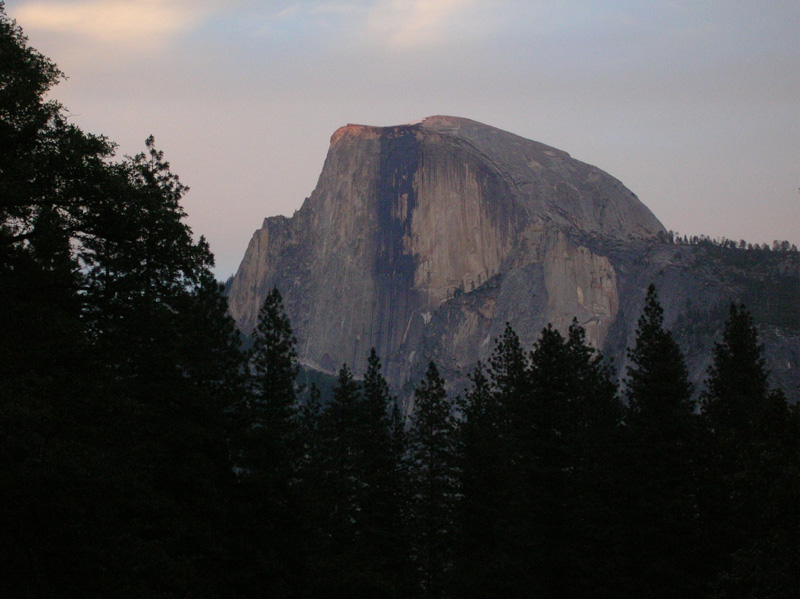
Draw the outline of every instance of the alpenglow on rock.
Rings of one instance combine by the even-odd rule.
[[[602,346],[620,307],[618,274],[609,258],[592,250],[584,239],[602,239],[614,243],[651,238],[665,230],[649,209],[615,178],[554,148],[466,119],[435,115],[414,124],[386,127],[348,125],[335,131],[316,189],[292,217],[269,217],[254,234],[229,292],[230,311],[242,331],[250,334],[267,291],[274,285],[281,291],[297,337],[300,362],[331,374],[345,361],[360,372],[371,347],[377,348],[388,376],[397,387],[426,360],[434,356],[450,369],[465,368],[492,349],[492,340],[508,320],[529,333],[531,343],[541,327],[550,322],[563,331],[576,316],[594,345]]]

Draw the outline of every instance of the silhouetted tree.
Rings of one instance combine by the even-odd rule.
[[[515,420],[524,428],[529,422],[526,413],[528,405],[524,398],[528,383],[528,361],[517,335],[508,322],[502,336],[497,340],[495,348],[489,360],[488,374],[494,394],[501,410],[507,410],[514,415]]]
[[[149,139],[146,153],[118,162],[112,161],[114,146],[103,137],[90,135],[68,122],[59,103],[46,97],[62,75],[53,63],[28,46],[20,28],[8,18],[0,2],[0,222],[0,298],[5,312],[0,327],[0,439],[0,526],[0,558],[6,566],[0,585],[0,594],[14,596],[185,595],[194,592],[216,592],[223,560],[230,474],[223,416],[234,390],[239,357],[233,327],[211,273],[212,258],[205,241],[194,242],[179,203],[185,190]]]
[[[419,586],[424,597],[436,598],[445,596],[452,565],[452,535],[455,506],[458,494],[455,443],[455,421],[451,414],[443,379],[434,363],[430,362],[425,376],[415,390],[412,424],[408,437],[408,458],[410,511],[409,523],[411,539],[412,560],[418,573]]]
[[[705,502],[710,548],[719,559],[717,576],[713,586],[717,597],[790,597],[800,585],[800,513],[800,438],[782,392],[770,389],[761,345],[751,316],[744,306],[731,305],[721,342],[714,345],[714,361],[709,371],[703,396],[703,412],[711,433],[710,454]]]
[[[622,451],[623,496],[626,524],[624,528],[630,589],[625,592],[650,597],[671,597],[677,594],[693,595],[699,592],[700,581],[696,519],[697,490],[696,482],[697,427],[691,386],[682,353],[670,333],[663,328],[663,312],[654,285],[649,285],[643,313],[638,322],[635,345],[628,351],[629,365],[625,394],[628,404],[626,412]]]
[[[561,596],[592,597],[614,596],[618,574],[620,549],[616,533],[618,517],[613,456],[618,439],[622,410],[611,368],[600,353],[587,344],[585,331],[574,319],[565,338],[549,327],[544,330],[531,355],[531,377],[532,397],[541,405],[543,412],[536,425],[541,428],[545,451],[541,458],[552,484],[552,496],[547,498],[553,515],[545,514],[545,577]]]
[[[369,355],[362,385],[362,400],[359,407],[361,424],[359,435],[362,448],[362,475],[363,484],[360,497],[364,541],[362,567],[371,580],[372,592],[387,596],[400,593],[403,586],[401,578],[408,573],[407,552],[402,524],[403,474],[401,467],[403,444],[402,436],[404,424],[400,415],[397,400],[391,393],[387,382],[381,372],[381,363],[373,347]]]
[[[238,434],[233,438],[234,459],[240,480],[238,535],[240,539],[240,555],[246,555],[245,570],[241,575],[250,586],[246,592],[255,595],[266,592],[284,597],[305,580],[306,570],[300,515],[296,513],[296,473],[303,463],[303,448],[297,411],[297,390],[296,381],[299,371],[297,362],[296,341],[279,291],[274,287],[267,295],[259,313],[248,358],[249,372],[249,391],[238,405],[235,414]]]
[[[460,483],[461,499],[458,506],[454,542],[454,556],[453,595],[460,597],[482,597],[511,596],[519,586],[514,566],[520,557],[513,554],[509,540],[519,524],[509,509],[510,496],[514,482],[508,463],[509,453],[509,440],[507,436],[507,414],[498,394],[494,393],[483,366],[480,361],[469,376],[471,383],[461,403],[462,420],[458,427]]]

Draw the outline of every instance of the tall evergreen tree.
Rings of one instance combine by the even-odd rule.
[[[697,430],[692,391],[682,353],[670,333],[663,328],[663,312],[654,285],[649,285],[643,313],[638,322],[635,345],[628,351],[629,365],[625,394],[628,404],[626,412],[622,459],[625,549],[628,559],[628,593],[651,597],[672,597],[677,594],[696,595],[699,591],[700,579],[696,519],[697,488],[696,477]]]
[[[417,571],[419,587],[425,598],[437,598],[446,596],[452,563],[452,539],[454,512],[458,494],[454,430],[455,424],[447,397],[444,381],[434,363],[430,362],[425,377],[417,386],[414,396],[415,402],[411,428],[408,435],[409,509],[412,560]]]
[[[510,540],[520,524],[509,509],[510,497],[514,483],[511,470],[508,466],[509,449],[506,431],[507,414],[498,394],[494,392],[480,361],[469,376],[471,383],[460,403],[462,418],[457,430],[461,497],[456,514],[456,534],[453,539],[454,553],[453,595],[460,597],[512,597],[520,585],[514,566],[520,558]]]
[[[87,134],[69,123],[60,104],[46,96],[62,76],[56,65],[28,46],[21,29],[7,17],[0,1],[0,203],[0,301],[5,311],[0,327],[0,439],[0,528],[0,558],[9,574],[0,580],[0,594],[12,596],[177,596],[218,593],[224,561],[230,468],[224,430],[225,410],[236,390],[239,359],[237,340],[219,287],[211,276],[212,256],[205,241],[194,241],[180,204],[185,189],[150,139],[145,153],[117,162],[113,160],[114,145],[103,137]]]
[[[399,456],[395,456],[388,410],[393,401],[388,385],[380,373],[380,362],[373,348],[369,357],[363,383],[358,385],[348,367],[342,366],[332,397],[322,416],[322,450],[320,459],[324,476],[323,488],[325,509],[322,527],[325,532],[324,549],[318,561],[321,566],[316,594],[363,597],[396,595],[400,586],[399,574],[407,570],[404,563],[405,554],[401,536],[400,490],[397,463]]]
[[[472,374],[472,385],[461,405],[464,418],[459,430],[462,477],[455,579],[457,595],[472,597],[543,595],[598,596],[611,593],[609,559],[614,513],[609,508],[612,496],[610,455],[621,413],[611,372],[599,353],[586,345],[584,330],[573,322],[567,339],[551,327],[545,328],[529,356],[525,356],[514,331],[508,325],[489,362],[491,382],[480,368]]]
[[[281,295],[277,288],[273,288],[267,295],[258,316],[256,328],[253,333],[253,343],[248,357],[251,370],[252,384],[252,423],[269,430],[272,437],[283,443],[288,443],[292,427],[291,423],[297,397],[296,380],[300,370],[297,361],[296,342],[288,316],[285,312]]]
[[[371,578],[372,590],[385,596],[400,593],[402,588],[402,576],[408,573],[407,554],[402,525],[402,496],[403,474],[401,467],[404,422],[399,413],[398,400],[392,395],[388,384],[381,372],[381,363],[376,351],[372,348],[369,355],[362,385],[362,399],[360,407],[362,427],[360,433],[363,455],[363,485],[360,500],[363,512],[364,544],[366,551],[363,562],[365,570]]]
[[[359,500],[364,482],[360,470],[364,458],[358,434],[358,422],[360,418],[361,389],[346,364],[339,371],[337,382],[333,390],[333,397],[324,414],[325,449],[323,459],[326,464],[325,471],[326,480],[325,484],[328,515],[327,529],[331,544],[330,549],[335,557],[347,561],[355,550],[356,538],[359,534],[361,509]],[[347,576],[351,574],[339,562],[329,576],[338,575]]]
[[[300,370],[297,362],[296,341],[279,291],[274,287],[267,295],[259,314],[248,359],[249,373],[249,389],[235,411],[238,435],[233,438],[235,464],[240,474],[240,508],[236,534],[240,541],[243,571],[238,575],[243,579],[241,593],[256,596],[268,592],[276,596],[287,596],[307,575],[299,515],[295,511],[295,476],[303,461],[296,402],[297,396],[296,379]]]
[[[566,474],[568,466],[564,436],[570,397],[571,380],[575,373],[571,371],[563,336],[549,325],[542,332],[530,354],[525,393],[517,397],[517,403],[522,403],[522,407],[511,414],[517,419],[514,442],[518,480],[515,485],[518,492],[514,503],[517,507],[519,541],[525,564],[520,570],[520,585],[531,590],[534,595],[544,596],[563,591],[568,570],[565,545],[571,541],[565,535],[568,516],[565,510],[568,492]]]
[[[0,392],[0,470],[0,516],[4,533],[0,553],[9,573],[0,583],[0,594],[49,596],[176,595],[211,589],[223,532],[228,467],[222,416],[227,398],[222,370],[239,368],[223,300],[210,276],[211,255],[204,242],[193,242],[179,203],[184,190],[151,143],[146,154],[113,163],[113,145],[103,137],[87,134],[68,122],[61,105],[45,96],[62,76],[53,63],[28,46],[20,28],[8,18],[0,2],[0,221],[0,299],[5,310],[0,329],[0,369],[4,383]],[[218,370],[198,366],[213,357],[220,359]]]
[[[628,405],[626,421],[630,427],[635,423],[643,427],[649,427],[666,433],[665,428],[673,425],[682,429],[686,419],[693,413],[692,387],[688,380],[688,374],[681,351],[671,334],[663,328],[663,309],[659,302],[655,286],[651,284],[648,289],[642,316],[638,320],[635,345],[628,350],[628,358],[631,364],[627,369],[626,394]],[[674,416],[681,416],[677,421]]]
[[[574,388],[575,400],[571,402],[570,424],[587,436],[590,441],[588,445],[596,447],[600,444],[608,444],[615,436],[607,434],[618,426],[622,417],[622,406],[617,395],[617,386],[613,376],[613,368],[600,351],[587,344],[585,330],[574,320],[569,329],[566,344],[566,348],[573,373],[571,384]]]
[[[297,475],[302,506],[297,508],[308,514],[311,526],[317,526],[323,510],[324,499],[319,492],[323,485],[323,453],[325,449],[322,394],[316,384],[312,383],[304,400],[299,403],[297,414],[297,427],[299,454],[298,471]]]
[[[703,397],[703,411],[710,424],[718,435],[742,435],[747,441],[779,434],[788,417],[788,406],[780,393],[771,391],[768,384],[768,373],[763,355],[763,347],[758,340],[758,335],[751,315],[745,307],[732,304],[728,320],[725,324],[721,341],[715,344],[713,352],[713,362],[709,370]]]
[[[703,394],[703,412],[711,434],[705,502],[710,550],[718,557],[714,591],[719,597],[790,597],[800,586],[800,485],[800,439],[783,394],[778,390],[770,390],[763,352],[751,315],[744,306],[731,305],[729,317],[724,328],[721,342],[715,344],[714,357]]]
[[[523,426],[529,416],[526,412],[529,406],[524,397],[528,384],[528,361],[518,336],[509,323],[506,324],[503,334],[496,342],[495,348],[489,360],[488,374],[495,398],[499,405],[501,410],[507,410],[514,415],[516,421]]]
[[[588,345],[584,329],[573,321],[564,344],[565,356],[571,375],[566,383],[568,391],[563,438],[566,462],[568,518],[566,524],[565,538],[569,539],[565,551],[572,575],[564,583],[564,596],[587,597],[617,597],[621,549],[616,531],[619,518],[614,458],[616,445],[619,440],[622,406],[619,400],[611,366],[599,351]]]
[[[391,503],[390,497],[384,495],[384,491],[392,493],[392,475],[397,457],[393,455],[391,411],[396,404],[396,400],[391,393],[387,382],[381,372],[381,362],[373,347],[368,357],[366,370],[363,377],[361,402],[359,407],[362,425],[359,433],[365,459],[364,466],[364,474],[365,489],[364,504],[373,506],[377,510],[379,506],[388,508],[387,502]]]
[[[528,566],[521,571],[526,581],[524,585],[542,595],[581,596],[601,596],[609,575],[608,566],[614,556],[608,533],[611,517],[607,510],[611,494],[605,482],[610,474],[609,451],[620,412],[616,397],[616,388],[601,355],[585,344],[585,331],[574,321],[566,339],[550,325],[543,330],[530,355],[527,394],[529,421],[517,440],[521,481],[514,486],[527,490],[518,502],[524,507],[519,517],[520,526],[528,540]]]
[[[111,425],[100,440],[118,479],[115,499],[107,502],[108,528],[117,534],[145,540],[135,554],[142,587],[156,591],[160,586],[178,593],[217,570],[224,532],[227,479],[230,473],[223,414],[233,397],[240,360],[238,342],[219,287],[209,272],[214,260],[205,241],[194,241],[179,202],[186,190],[149,139],[146,152],[110,167],[105,197],[87,205],[83,214],[85,225],[77,234],[79,259],[84,268],[84,319],[93,343],[94,379],[102,381],[103,404]],[[179,575],[164,583],[164,572],[174,568]],[[185,530],[179,542],[170,536],[182,526]],[[163,555],[159,560],[143,556]]]

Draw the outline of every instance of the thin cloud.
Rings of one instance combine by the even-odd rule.
[[[322,2],[321,4],[314,6],[311,10],[312,13],[317,14],[357,14],[361,9],[357,3],[351,2]]]
[[[279,10],[272,9],[271,15],[280,18],[304,18],[317,15],[352,15],[363,12],[365,9],[364,2],[343,0],[339,1],[302,0],[300,1],[289,2],[284,5],[278,3]]]
[[[450,37],[457,25],[463,22],[461,18],[474,2],[470,0],[387,0],[374,4],[369,19],[369,28],[391,48],[401,50],[418,48],[438,44]]]
[[[175,35],[194,27],[210,14],[213,6],[209,3],[194,3],[183,0],[82,0],[67,2],[50,1],[31,2],[20,5],[15,11],[15,16],[25,25],[26,29],[46,31],[72,37],[79,37],[91,42],[124,46],[134,44],[141,46],[143,41],[159,44]]]

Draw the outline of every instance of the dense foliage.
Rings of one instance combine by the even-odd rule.
[[[0,557],[4,565],[0,591],[3,596],[175,596],[220,583],[226,543],[224,493],[233,478],[226,449],[227,435],[220,414],[237,393],[238,363],[237,338],[218,285],[209,271],[213,260],[204,240],[194,241],[178,202],[185,191],[150,138],[144,153],[118,161],[113,160],[113,145],[68,123],[59,104],[45,97],[61,76],[54,64],[30,48],[17,25],[0,12],[0,303],[4,309],[0,325],[0,471]]]
[[[30,48],[19,27],[5,16],[0,2],[0,346],[0,595],[11,597],[675,597],[794,597],[799,583],[800,417],[777,390],[770,389],[752,317],[742,305],[732,307],[697,407],[679,348],[664,325],[655,288],[648,291],[626,379],[620,389],[602,355],[587,344],[583,329],[575,322],[565,335],[548,326],[529,351],[508,325],[486,365],[477,364],[461,397],[452,397],[433,362],[407,404],[393,397],[374,349],[362,374],[343,365],[328,399],[314,385],[300,385],[296,342],[277,288],[267,294],[249,351],[242,351],[205,241],[193,238],[180,203],[186,191],[150,137],[142,154],[116,160],[113,144],[68,123],[59,104],[45,97],[61,75],[53,63]]]

